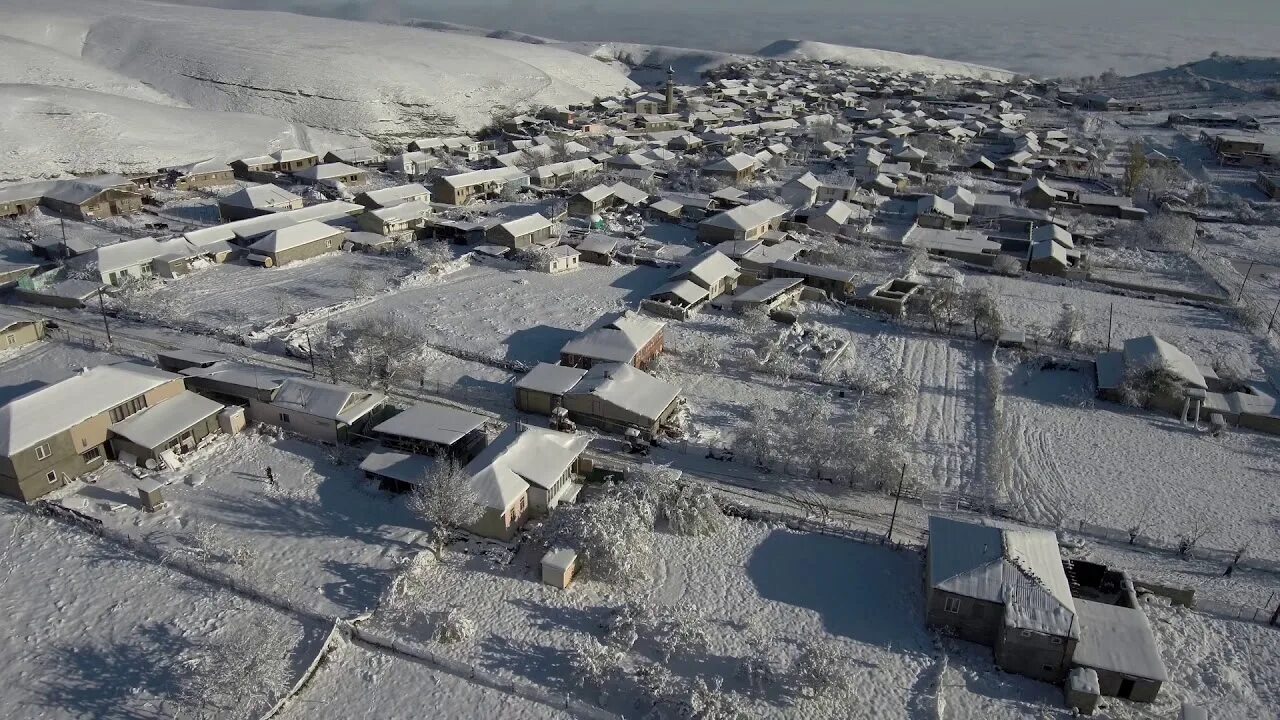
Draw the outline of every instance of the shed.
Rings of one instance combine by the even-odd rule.
[[[141,481],[137,487],[137,491],[139,498],[144,510],[148,512],[154,512],[166,505],[161,492],[164,485],[156,479],[152,478],[148,478]]]
[[[1079,619],[1080,638],[1072,658],[1073,665],[1096,670],[1099,694],[1146,702],[1154,701],[1168,675],[1145,614],[1139,609],[1101,603],[1076,597],[1075,604]]]
[[[561,366],[547,363],[540,363],[516,383],[516,407],[523,411],[549,415],[555,407],[560,406],[564,395],[576,385],[586,373],[586,369]]]
[[[563,589],[567,588],[571,583],[578,568],[577,553],[570,549],[560,549],[549,550],[543,557],[541,563],[542,583]]]

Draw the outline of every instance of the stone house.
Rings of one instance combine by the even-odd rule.
[[[267,267],[278,267],[294,262],[319,256],[342,247],[345,231],[318,221],[307,221],[270,232],[266,236],[249,246],[247,261]]]

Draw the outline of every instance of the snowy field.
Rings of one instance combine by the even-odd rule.
[[[264,646],[279,644],[295,650],[293,677],[297,676],[322,629],[190,578],[79,530],[39,517],[7,500],[0,503],[0,605],[8,629],[0,639],[0,705],[6,718],[78,719],[87,718],[153,718],[187,716],[171,699],[192,679],[191,659],[202,642],[251,634]],[[256,718],[272,703],[243,698],[238,711],[221,715],[228,718]]]
[[[440,281],[390,293],[350,311],[333,315],[330,319],[343,320],[364,315],[376,316],[394,312],[421,327],[429,343],[488,357],[530,364],[558,361],[560,347],[606,315],[635,307],[643,298],[665,282],[671,271],[647,266],[604,266],[582,263],[577,271],[554,275],[533,271],[478,264],[447,276]]]
[[[1044,370],[1035,360],[1017,366],[1006,382],[1006,401],[1019,436],[1015,488],[1008,498],[1015,511],[1041,523],[1080,519],[1122,531],[1136,524],[1146,527],[1143,534],[1173,542],[1207,516],[1213,528],[1202,540],[1203,545],[1226,549],[1247,546],[1251,555],[1280,559],[1280,503],[1276,493],[1280,467],[1280,439],[1260,433],[1233,430],[1216,439],[1182,425],[1176,417],[1094,400],[1094,381],[1090,368]]]
[[[281,720],[345,720],[357,718],[384,720],[413,720],[439,713],[460,720],[481,720],[485,718],[503,718],[507,720],[568,720],[572,715],[526,699],[482,686],[415,661],[370,649],[358,643],[343,645],[329,654],[321,668],[301,693],[277,717]]]
[[[410,274],[413,269],[409,263],[393,256],[348,252],[333,252],[321,256],[275,268],[265,268],[236,263],[219,264],[141,292],[126,301],[126,307],[168,323],[192,322],[206,329],[227,329],[240,332],[259,329],[289,315],[302,314],[355,300],[357,296],[380,292],[393,282]]]
[[[59,501],[170,552],[214,562],[221,571],[324,614],[345,617],[374,608],[400,558],[412,553],[415,538],[426,529],[408,513],[402,500],[383,492],[364,480],[356,467],[363,456],[357,449],[327,447],[295,439],[248,432],[234,437],[218,437],[187,458],[179,471],[161,473],[167,507],[153,513],[144,512],[137,500],[135,479],[116,464],[100,473],[96,483],[76,486]],[[271,467],[276,481],[274,486],[267,481],[266,470]]]
[[[476,665],[481,670],[596,702],[594,694],[580,686],[568,663],[574,644],[600,634],[600,623],[624,600],[646,598],[657,606],[694,618],[708,636],[706,650],[660,663],[685,680],[723,680],[725,690],[742,693],[741,707],[750,717],[912,718],[930,701],[933,647],[923,624],[919,556],[834,538],[732,520],[721,535],[698,538],[656,532],[652,538],[656,562],[651,581],[630,590],[590,580],[579,581],[566,592],[539,583],[535,570],[537,556],[521,552],[511,565],[499,565],[483,558],[449,551],[443,564],[428,564],[426,582],[435,590],[394,611],[383,610],[371,620],[381,629],[421,643],[430,635],[431,615],[458,606],[478,620],[475,640],[457,644],[429,644],[432,650]],[[735,675],[744,657],[764,655],[783,666],[805,641],[828,641],[846,658],[851,687],[845,694],[813,698],[795,697],[782,681],[749,693]],[[627,717],[641,717],[624,686],[605,699],[606,707]],[[644,640],[628,653],[633,661],[656,659]]]
[[[1152,333],[1171,343],[1208,368],[1215,358],[1220,358],[1248,377],[1259,377],[1269,361],[1270,353],[1261,339],[1245,333],[1224,309],[1166,300],[1152,300],[1111,294],[1076,286],[1029,279],[990,276],[970,280],[969,285],[989,283],[997,290],[1006,328],[1022,328],[1030,334],[1045,335],[1056,323],[1065,305],[1073,305],[1085,315],[1085,324],[1081,344],[1091,347],[1105,347],[1107,343],[1108,320],[1114,304],[1111,337],[1112,346],[1118,349],[1124,340]]]

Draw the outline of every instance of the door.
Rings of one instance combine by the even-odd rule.
[[[189,452],[194,449],[195,445],[193,434],[191,430],[187,430],[180,435],[180,445],[182,453]]]
[[[1117,696],[1123,698],[1130,698],[1135,686],[1135,681],[1132,679],[1126,678],[1121,681]]]

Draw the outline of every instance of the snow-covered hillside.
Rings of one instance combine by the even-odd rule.
[[[116,171],[144,171],[211,158],[229,159],[294,147],[328,149],[353,145],[354,138],[308,128],[282,120],[243,113],[204,111],[158,104],[102,92],[44,85],[0,84],[0,183],[34,177],[55,177],[62,174]]]
[[[840,60],[855,66],[879,67],[910,72],[919,72],[956,75],[965,77],[988,78],[1007,81],[1015,75],[1011,71],[976,64],[882,50],[847,46],[818,42],[789,39],[775,42],[758,51],[758,55],[774,58],[804,58],[816,60]]]
[[[164,106],[186,106],[207,111],[232,111],[279,119],[272,128],[299,124],[398,144],[411,137],[478,129],[503,109],[586,101],[633,88],[635,84],[605,63],[556,47],[408,27],[325,19],[291,14],[170,6],[135,0],[45,0],[0,0],[0,83],[29,83],[95,90],[96,96],[78,95],[72,104],[84,119],[100,113],[99,123],[126,127],[151,125],[135,144],[165,146],[174,134],[192,145],[179,161],[219,156],[227,146],[225,134],[217,134],[206,144],[199,129],[217,126],[203,119],[175,127],[177,133],[162,132],[146,105],[124,115],[112,95]],[[22,108],[6,108],[6,125],[0,126],[6,145],[17,137],[33,135],[44,144],[79,143],[76,124],[21,113]],[[140,151],[108,146],[87,148],[102,157],[89,165],[110,170],[119,159],[112,155]],[[6,157],[5,176],[49,173],[52,166],[16,166]],[[275,131],[245,149],[257,154],[265,151]],[[252,128],[236,126],[234,133],[247,139]],[[68,131],[66,136],[47,137],[51,130]]]
[[[560,47],[604,61],[620,63],[627,68],[632,79],[643,84],[657,82],[664,79],[666,70],[670,68],[675,70],[677,82],[694,84],[702,82],[701,73],[729,63],[749,60],[750,56],[706,50],[635,43],[602,42],[566,42],[556,44]]]
[[[1280,58],[1215,56],[1195,62],[1123,78],[1105,84],[1102,91],[1119,97],[1138,101],[1149,107],[1202,107],[1219,103],[1236,103],[1280,98]]]

